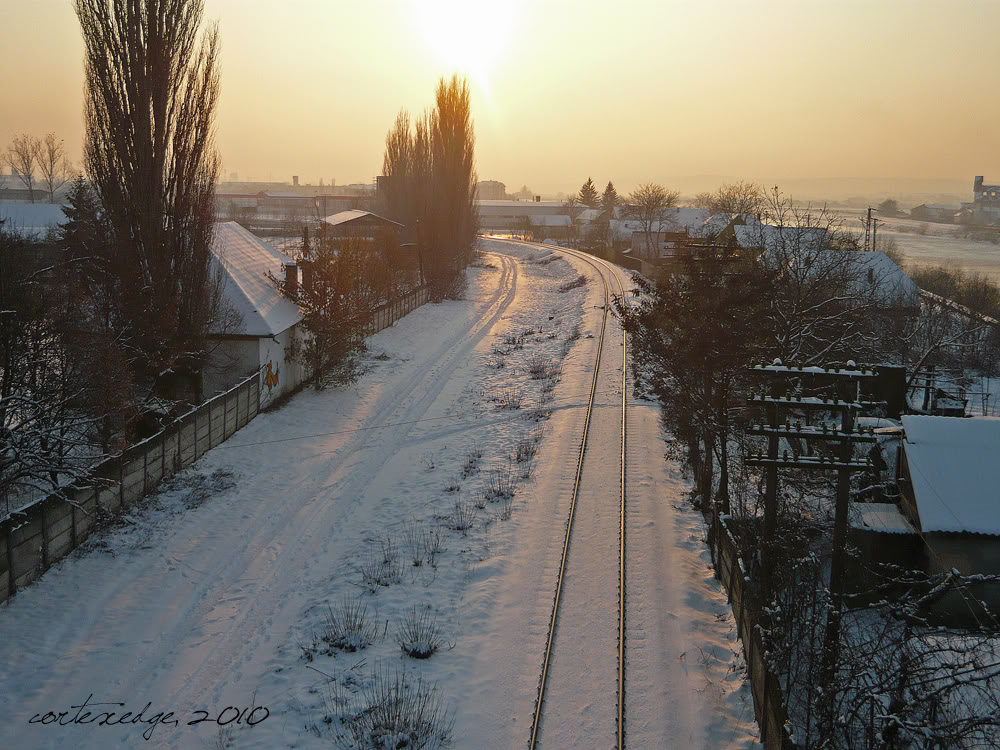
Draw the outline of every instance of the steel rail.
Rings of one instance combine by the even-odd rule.
[[[514,240],[519,243],[566,253],[585,261],[597,270],[604,286],[605,302],[594,372],[574,483],[553,604],[535,707],[532,719],[529,750],[535,750],[540,730],[542,713],[548,677],[569,548],[586,450],[592,412],[606,333],[608,312],[611,301],[609,284],[602,266],[617,283],[624,303],[625,297],[624,287],[614,267],[602,259],[574,250]],[[620,472],[618,618],[618,651],[616,726],[616,748],[624,750],[625,720],[625,614],[626,600],[625,539],[627,416],[627,336],[623,335],[621,459]]]

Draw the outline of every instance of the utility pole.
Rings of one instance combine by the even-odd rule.
[[[876,441],[873,431],[860,431],[855,428],[855,413],[885,403],[860,400],[860,381],[877,377],[873,370],[859,367],[851,360],[842,367],[818,367],[786,366],[777,358],[772,365],[753,367],[752,372],[771,376],[770,395],[751,395],[748,402],[765,408],[767,423],[750,425],[749,434],[768,437],[768,453],[749,455],[746,464],[766,468],[765,510],[762,546],[762,593],[764,606],[768,605],[772,591],[774,570],[777,497],[777,470],[783,468],[838,472],[830,588],[832,601],[824,639],[823,674],[832,676],[839,662],[840,610],[845,587],[846,548],[851,472],[870,469],[870,460],[854,460],[853,444]],[[809,450],[806,455],[800,455],[798,448],[800,441],[809,445],[835,443],[840,447],[835,456]],[[833,397],[806,394],[810,391],[820,392],[815,386],[816,381],[826,384],[832,381],[836,389]],[[802,412],[820,414],[822,421],[817,425],[802,422]],[[828,424],[823,417],[824,413],[840,414],[839,423]],[[779,441],[782,437],[789,441],[792,456],[786,448],[779,457]],[[779,409],[787,413],[783,424],[779,422]],[[799,412],[793,424],[789,412]]]
[[[874,218],[872,221],[872,237],[871,250],[874,251],[877,249],[876,240],[878,219]]]
[[[867,217],[865,223],[865,240],[864,249],[867,251],[871,249],[870,241],[871,235],[872,207],[868,207],[867,212]]]

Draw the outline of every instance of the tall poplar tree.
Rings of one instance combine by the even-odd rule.
[[[103,208],[115,270],[120,277],[124,310],[141,356],[137,360],[142,375],[156,383],[162,374],[197,370],[203,355],[202,339],[220,313],[220,285],[209,269],[214,216],[214,189],[220,162],[214,147],[213,123],[219,92],[219,34],[214,24],[200,34],[204,0],[73,0],[85,46],[85,166]]]

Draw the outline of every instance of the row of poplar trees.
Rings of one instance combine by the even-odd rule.
[[[467,80],[454,76],[449,80],[441,79],[436,87],[434,108],[413,119],[406,110],[401,110],[387,135],[379,199],[381,212],[404,225],[404,237],[414,244],[423,277],[429,287],[432,298],[439,299],[460,294],[465,268],[475,252],[478,223],[476,207],[475,135],[470,103],[470,89]]]

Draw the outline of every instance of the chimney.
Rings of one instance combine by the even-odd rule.
[[[301,281],[303,290],[309,290],[312,285],[312,263],[307,260],[302,260],[299,265],[300,265],[302,273],[302,277]]]
[[[295,175],[294,174],[292,178],[293,182],[293,186],[298,187],[299,185],[299,176]]]
[[[293,299],[298,294],[298,268],[296,262],[284,263],[285,285],[285,294]]]

